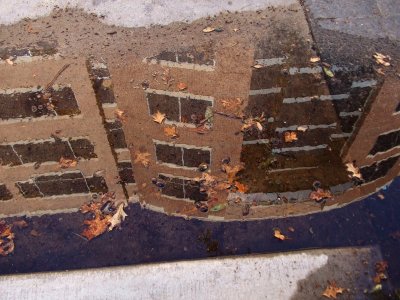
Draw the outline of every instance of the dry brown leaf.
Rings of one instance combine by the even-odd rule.
[[[310,62],[315,63],[315,62],[319,62],[320,60],[320,58],[318,57],[311,57],[310,60]]]
[[[13,242],[14,237],[15,237],[13,232],[11,226],[7,225],[5,221],[0,221],[0,255],[2,256],[6,256],[14,251],[14,240]]]
[[[213,27],[207,26],[209,27],[204,28],[202,31],[205,33],[209,33],[215,31],[215,28]]]
[[[278,239],[284,241],[282,240],[286,240],[289,238],[281,233],[280,229],[276,228],[275,230],[274,228],[274,237]]]
[[[164,128],[164,133],[167,137],[174,138],[175,138],[179,137],[178,130],[177,132],[177,127],[175,126],[169,126]]]
[[[177,87],[179,91],[183,91],[187,89],[188,87],[186,83],[180,82],[177,84]]]
[[[386,55],[385,55],[381,53],[376,52],[373,56],[378,64],[380,64],[386,67],[390,66],[390,65],[389,61],[391,60],[390,56]]]
[[[344,290],[343,288],[337,286],[335,281],[330,281],[332,282],[328,282],[328,286],[327,287],[323,293],[322,295],[328,298],[337,299],[337,294],[342,294]]]
[[[118,207],[114,215],[111,218],[110,217],[108,230],[110,231],[114,229],[115,227],[119,227],[122,222],[124,221],[127,216],[127,215],[123,209],[124,209],[124,206],[122,202]]]
[[[160,124],[163,123],[164,119],[166,118],[166,114],[162,113],[158,111],[151,117],[153,117],[153,121]]]
[[[293,131],[292,132],[288,131],[284,133],[284,139],[286,143],[291,143],[289,142],[297,141],[298,139],[297,137],[297,133]]]
[[[135,152],[135,156],[134,163],[141,163],[145,168],[149,167],[150,163],[150,158],[149,160],[150,153],[146,152]]]
[[[221,102],[224,108],[238,116],[241,114],[241,110],[242,110],[241,106],[242,106],[244,102],[243,99],[239,98],[235,98],[237,99],[227,99],[221,100]]]
[[[215,187],[216,190],[226,190],[230,188],[231,186],[231,184],[226,182],[219,182]]]
[[[122,122],[124,123],[126,121],[127,117],[127,115],[125,111],[120,109],[116,109],[114,113],[116,118]]]
[[[96,237],[102,234],[107,230],[109,222],[110,222],[111,216],[108,215],[104,216],[99,215],[101,214],[96,214],[94,219],[90,220],[85,220],[83,224],[88,225],[81,234],[89,240],[91,240]]]
[[[246,193],[248,190],[248,186],[237,181],[235,181],[235,185],[237,189],[238,192],[242,193]]]
[[[10,65],[14,65],[14,63],[11,59],[7,58],[5,61]]]
[[[241,164],[234,166],[233,167],[229,165],[225,164],[222,166],[223,171],[227,173],[228,178],[228,182],[232,184],[233,183],[238,172],[244,169],[244,166]]]
[[[320,188],[316,190],[318,191],[314,191],[310,193],[310,199],[318,202],[325,198],[328,199],[333,198],[333,197],[332,193],[328,190],[324,190]]]
[[[254,126],[260,131],[264,130],[263,129],[263,127],[261,123],[266,121],[265,120],[264,113],[263,113],[259,116],[261,117],[254,117],[256,118],[250,117],[248,118],[243,121],[244,125],[243,123],[241,130],[243,132],[249,129]]]
[[[348,176],[351,177],[356,177],[354,178],[362,179],[362,176],[358,167],[355,166],[354,163],[347,163],[346,166],[348,172],[352,174]]]
[[[60,167],[62,168],[66,168],[75,167],[77,164],[78,163],[77,160],[73,159],[66,159],[68,158],[61,157],[59,163]]]

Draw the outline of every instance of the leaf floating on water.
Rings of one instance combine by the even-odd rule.
[[[289,228],[288,226],[288,231],[293,232],[296,230],[294,228],[290,226]]]
[[[342,294],[344,290],[343,288],[337,286],[336,282],[334,281],[329,282],[328,280],[328,285],[326,289],[325,290],[322,295],[328,298],[335,299],[337,299],[337,294]]]
[[[334,78],[334,73],[327,67],[324,66],[323,69],[324,73],[328,76],[332,78],[333,76]]]
[[[310,60],[310,62],[315,63],[315,62],[319,62],[320,60],[320,58],[318,57],[311,57]]]
[[[124,210],[124,205],[121,203],[118,207],[116,212],[115,213],[111,218],[109,221],[109,225],[108,230],[110,231],[114,229],[115,227],[119,227],[122,222],[124,221],[127,216],[127,215]]]
[[[166,114],[164,114],[159,111],[158,111],[151,117],[153,117],[153,121],[160,124],[163,123],[164,119],[166,118]]]
[[[213,27],[207,26],[209,27],[204,28],[202,31],[205,33],[209,33],[215,31],[215,28]]]
[[[100,213],[96,214],[94,219],[90,220],[86,220],[85,219],[84,224],[89,226],[83,230],[85,231],[82,232],[82,236],[86,237],[89,241],[96,237],[102,234],[107,230],[109,221],[112,217],[108,215],[104,216],[103,217]]]
[[[280,230],[281,229],[275,228],[273,232],[274,234],[273,236],[278,239],[284,241],[282,240],[287,240],[288,238],[288,237],[282,234]]]
[[[15,246],[13,241],[15,236],[10,225],[7,225],[5,221],[0,221],[0,255],[2,256],[6,256],[14,251]]]

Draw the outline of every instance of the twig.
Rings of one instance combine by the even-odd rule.
[[[60,75],[71,65],[69,64],[67,64],[63,66],[57,73],[52,80],[48,83],[43,91],[43,93],[48,92],[48,91],[52,86]]]
[[[223,112],[217,111],[214,110],[213,113],[224,116],[230,118],[242,120],[242,117],[237,116],[232,114],[228,114]]]

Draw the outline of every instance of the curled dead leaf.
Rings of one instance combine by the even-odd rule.
[[[373,56],[378,64],[380,64],[386,67],[387,67],[391,65],[389,61],[391,60],[390,56],[386,55],[385,55],[381,53],[376,52]]]
[[[2,256],[6,256],[14,251],[15,246],[14,243],[14,238],[15,236],[10,225],[7,225],[5,221],[0,221],[0,255]]]
[[[60,167],[62,168],[66,168],[75,167],[77,164],[78,163],[77,160],[73,159],[66,159],[68,158],[61,157],[59,163]]]
[[[114,229],[115,227],[119,227],[122,222],[124,221],[127,216],[127,215],[124,210],[124,205],[121,203],[118,207],[114,215],[111,218],[110,217],[108,230],[110,231]]]
[[[320,57],[311,57],[310,60],[310,62],[315,63],[315,62],[319,62],[320,61]]]
[[[362,179],[362,176],[358,167],[355,166],[354,163],[348,163],[346,164],[347,172],[348,172],[352,174],[348,176],[351,178],[355,178]]]
[[[235,181],[235,187],[236,187],[238,192],[242,193],[246,193],[248,190],[248,186],[237,181]]]
[[[273,231],[274,236],[273,234],[273,236],[278,239],[283,241],[284,240],[290,239],[289,238],[281,233],[280,229],[276,228]]]
[[[82,233],[82,236],[86,237],[89,241],[96,237],[102,234],[107,230],[109,222],[112,216],[108,215],[103,216],[100,214],[96,214],[94,219],[90,220],[85,220],[84,223],[87,226]]]
[[[215,28],[213,27],[207,26],[209,27],[204,28],[202,31],[205,33],[209,33],[215,31]]]

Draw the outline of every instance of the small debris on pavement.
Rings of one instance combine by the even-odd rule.
[[[320,61],[320,58],[318,57],[311,57],[310,60],[310,62],[315,63]]]
[[[374,57],[376,62],[379,64],[383,65],[383,66],[387,67],[391,65],[389,61],[391,60],[391,57],[387,55],[385,55],[381,53],[376,52],[373,56]]]
[[[342,294],[344,290],[343,288],[337,286],[336,282],[334,281],[328,281],[328,285],[322,295],[328,298],[333,299],[337,299],[337,294]]]
[[[122,122],[123,123],[125,123],[127,118],[127,114],[124,110],[118,109],[116,109],[114,113],[116,118]]]
[[[213,27],[207,26],[209,27],[204,28],[202,31],[205,33],[209,33],[214,31],[216,29]]]

